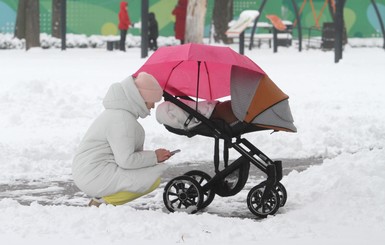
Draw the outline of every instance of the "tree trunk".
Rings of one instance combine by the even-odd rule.
[[[61,21],[61,13],[62,1],[60,0],[52,0],[52,32],[52,37],[61,38],[61,31],[60,27]]]
[[[205,17],[207,6],[207,1],[205,0],[189,0],[188,3],[186,21],[185,43],[203,43],[204,27]]]
[[[19,0],[17,12],[17,16],[15,30],[15,37],[19,39],[25,39],[26,29],[26,14],[25,12],[26,8],[26,4],[27,2],[23,0]]]
[[[15,37],[26,40],[26,48],[27,50],[33,47],[40,47],[40,23],[39,0],[19,0],[19,5],[18,5],[16,25],[15,32]]]
[[[215,0],[213,12],[214,35],[214,41],[218,43],[218,42],[223,41],[223,43],[227,44],[231,42],[231,39],[228,38],[225,33],[227,31],[228,27],[228,23],[232,20],[233,16],[233,0]]]
[[[35,47],[39,47],[40,45],[40,21],[39,0],[24,0],[27,1],[26,12],[26,47],[27,51],[30,48]]]

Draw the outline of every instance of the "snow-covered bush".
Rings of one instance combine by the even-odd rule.
[[[40,44],[41,48],[47,49],[50,48],[60,48],[61,46],[61,39],[53,37],[50,35],[43,33],[40,36]]]
[[[66,39],[66,44],[67,48],[87,48],[89,45],[88,39],[86,35],[83,35],[67,34]]]
[[[106,48],[107,40],[118,40],[121,38],[118,36],[108,36],[94,35],[88,36],[81,34],[66,34],[66,48]],[[0,33],[0,49],[25,49],[25,41],[23,38],[22,40],[15,38],[13,34],[5,33]],[[383,47],[383,39],[378,37],[372,38],[350,38],[348,44],[349,46],[354,48],[363,47]],[[43,32],[40,36],[40,42],[41,48],[45,49],[54,48],[61,48],[61,39],[53,37]],[[157,41],[158,41],[158,47],[165,46],[171,46],[180,44],[180,41],[175,39],[174,37],[168,37],[160,36]],[[130,48],[135,47],[141,47],[141,37],[128,34],[126,40],[126,47]],[[315,48],[319,48],[318,44]]]
[[[21,40],[13,37],[13,34],[6,34],[0,33],[0,49],[23,49],[21,48],[25,47],[25,40]]]
[[[100,38],[100,36],[96,35],[91,35],[88,39],[89,47],[94,48],[101,48],[105,47],[105,41]]]

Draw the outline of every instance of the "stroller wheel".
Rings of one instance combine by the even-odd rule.
[[[249,210],[255,215],[262,218],[266,218],[268,214],[269,215],[274,215],[278,210],[280,206],[280,201],[278,192],[274,189],[272,189],[268,195],[267,199],[263,200],[262,198],[266,187],[266,184],[267,183],[263,182],[258,185],[252,188],[249,193],[247,198],[247,202]]]
[[[280,207],[282,207],[286,204],[287,198],[287,193],[286,189],[282,183],[278,182],[275,188],[275,189],[277,192],[279,196],[280,200]]]
[[[166,207],[170,212],[180,211],[190,213],[192,214],[197,212],[201,208],[203,201],[203,194],[202,189],[200,185],[196,180],[191,177],[187,176],[179,176],[169,181],[165,187],[163,194],[163,200]]]
[[[211,179],[210,175],[202,171],[198,170],[193,170],[184,174],[184,175],[189,176],[196,180],[200,185],[201,187],[208,183]],[[205,208],[210,205],[213,200],[215,196],[215,192],[210,189],[202,194],[204,195],[203,202],[201,208],[201,209]]]

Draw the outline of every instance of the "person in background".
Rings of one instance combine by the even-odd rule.
[[[148,73],[142,72],[136,77],[130,76],[121,82],[112,84],[109,89],[103,101],[105,109],[90,126],[81,142],[73,160],[72,171],[74,182],[80,190],[92,198],[88,206],[98,206],[103,203],[115,205],[121,205],[140,197],[156,189],[160,183],[160,177],[168,167],[164,162],[172,156],[171,151],[161,148],[154,150],[144,150],[145,131],[137,119],[147,117],[154,105],[162,99],[163,91],[155,78]]]
[[[175,37],[176,39],[180,40],[181,44],[184,44],[185,36],[186,19],[187,11],[188,0],[178,0],[178,2],[174,9],[173,8],[172,14],[175,15],[175,27],[174,25]]]
[[[119,47],[121,51],[126,51],[126,49],[125,45],[127,32],[131,23],[128,13],[128,2],[122,1],[120,4],[120,8],[118,16],[119,18],[119,22],[118,27],[120,31],[120,40]]]
[[[154,51],[158,49],[157,41],[158,35],[159,37],[158,23],[156,19],[155,14],[152,12],[150,12],[148,16],[148,18],[149,30],[148,28],[149,33],[148,37],[149,41],[149,49]]]

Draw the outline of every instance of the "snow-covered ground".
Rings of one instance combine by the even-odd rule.
[[[252,215],[246,217],[224,217],[217,213],[249,212],[246,203],[247,191],[228,198],[215,198],[212,204],[203,212],[193,215],[182,213],[168,213],[162,205],[162,188],[158,188],[150,198],[138,199],[135,203],[117,207],[104,205],[99,208],[80,207],[75,205],[40,205],[37,200],[27,207],[10,198],[0,199],[0,240],[12,244],[68,244],[74,242],[88,244],[238,244],[253,244],[265,242],[277,244],[382,244],[385,240],[385,68],[385,51],[379,48],[353,48],[346,46],[343,59],[338,64],[334,63],[334,53],[315,50],[305,50],[299,53],[296,48],[280,48],[276,54],[266,47],[260,49],[246,50],[246,54],[264,69],[280,88],[290,96],[290,103],[298,133],[278,133],[262,132],[247,134],[248,139],[272,158],[297,158],[320,157],[324,158],[323,164],[311,167],[302,172],[293,171],[282,180],[289,194],[288,202],[277,214],[266,219],[254,219]],[[69,49],[63,52],[57,49],[1,50],[0,56],[0,184],[11,186],[21,180],[33,185],[34,180],[55,181],[71,181],[71,161],[79,141],[94,118],[103,110],[101,102],[110,84],[120,81],[137,70],[147,59],[140,59],[140,48],[131,48],[125,53],[116,51],[108,52],[104,49]],[[201,137],[187,138],[170,133],[157,123],[154,115],[141,121],[146,130],[146,149],[162,147],[183,150],[166,163],[171,165],[199,161],[212,161],[213,140]],[[76,205],[87,199],[80,192]],[[255,186],[254,179],[249,180],[248,186]],[[137,208],[143,202],[144,208]],[[235,152],[231,152],[231,157],[235,157]]]

